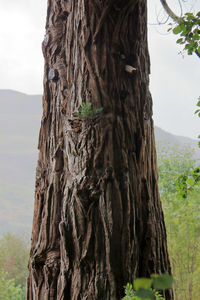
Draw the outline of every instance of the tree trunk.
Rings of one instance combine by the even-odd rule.
[[[43,45],[45,64],[43,106],[43,115],[39,139],[39,156],[36,177],[35,201],[27,296],[28,300],[66,299],[71,300],[84,299],[113,300],[122,299],[125,284],[140,276],[148,277],[151,273],[171,273],[167,249],[165,228],[158,190],[155,146],[153,129],[151,97],[149,91],[149,58],[147,44],[147,13],[145,0],[48,0],[46,33]],[[79,110],[83,102],[92,104],[92,108],[103,107],[103,113],[74,116]],[[166,294],[167,299],[173,298],[170,290]]]

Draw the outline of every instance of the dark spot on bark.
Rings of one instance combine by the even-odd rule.
[[[128,96],[129,92],[125,90],[121,90],[120,95],[120,99],[123,100]]]
[[[66,11],[64,11],[62,15],[63,20],[64,20],[68,17],[69,13]]]
[[[53,80],[56,81],[58,78],[58,74],[57,70],[51,69],[50,69],[48,73],[48,78],[49,80]]]
[[[60,172],[63,168],[64,165],[63,152],[61,149],[58,149],[57,153],[56,151],[55,160],[55,170],[56,172]]]

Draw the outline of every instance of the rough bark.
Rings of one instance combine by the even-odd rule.
[[[27,296],[28,300],[62,299],[115,300],[123,297],[123,286],[137,277],[148,276],[152,273],[171,273],[167,249],[165,228],[158,190],[155,147],[152,116],[152,103],[149,91],[149,58],[147,45],[146,0],[117,1],[95,0],[48,0],[46,33],[43,45],[45,64],[43,106],[43,115],[39,139],[39,156],[36,177],[35,205],[34,212]],[[93,107],[103,107],[103,113],[83,120],[73,116],[78,111],[82,102],[92,103]],[[169,290],[166,294],[167,299],[173,299]],[[130,70],[127,66],[135,67],[136,71]]]

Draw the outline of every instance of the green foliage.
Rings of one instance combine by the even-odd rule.
[[[152,285],[152,279],[144,278],[139,278],[135,280],[134,283],[134,288],[136,291],[141,288],[148,289],[150,289]]]
[[[14,234],[9,233],[5,235],[0,239],[0,269],[4,270],[7,274],[7,278],[12,280],[14,277],[16,285],[20,285],[25,288],[26,283],[26,279],[28,274],[27,270],[28,258],[29,251],[26,242],[21,238],[14,235]]]
[[[177,195],[178,199],[183,198],[181,199],[186,199],[189,191],[193,191],[196,185],[200,186],[200,169],[199,167],[193,169],[189,172],[179,175],[178,176],[175,182],[176,184],[176,188],[178,193]]]
[[[155,274],[156,275],[152,275],[153,280],[153,284],[154,288],[159,290],[163,290],[171,288],[173,281],[173,277],[167,274],[163,274],[159,275]]]
[[[78,113],[74,113],[74,116],[78,117],[80,119],[85,120],[94,118],[95,116],[103,111],[103,108],[101,107],[92,109],[92,105],[91,103],[87,103],[87,104],[83,102],[80,108],[80,112]]]
[[[137,278],[134,282],[132,287],[132,284],[128,283],[125,288],[125,296],[122,300],[149,300],[153,299],[160,300],[166,300],[163,297],[156,289],[163,290],[171,288],[173,281],[173,277],[167,274],[162,274],[160,275],[154,274],[149,278]],[[134,285],[134,290],[133,288]]]
[[[200,118],[200,96],[198,99],[197,106],[198,108],[195,112],[196,115],[197,113]]]
[[[125,297],[123,297],[123,300],[129,300],[134,299],[135,293],[133,289],[133,288],[132,284],[128,283],[127,284],[125,288]],[[138,300],[136,297],[135,300]]]
[[[165,300],[165,299],[159,292],[154,290],[154,292],[155,300]]]
[[[186,50],[188,54],[189,55],[193,54],[196,50],[199,55],[200,55],[200,12],[199,12],[195,15],[192,13],[187,13],[182,17],[177,20],[175,20],[179,23],[173,28],[173,32],[175,34],[180,34],[181,37],[177,40],[178,45],[179,44],[183,44],[184,46],[184,50]],[[170,27],[169,31],[172,30]]]
[[[149,300],[154,299],[154,294],[153,290],[149,289],[141,288],[136,291],[135,292],[136,300],[137,298],[140,299]]]
[[[195,114],[199,115],[197,116],[200,117],[200,96],[198,99],[197,106],[198,108],[195,112]],[[199,149],[200,147],[200,141],[198,143]],[[200,139],[200,135],[197,137]]]
[[[0,299],[3,300],[25,300],[25,292],[20,285],[16,285],[14,279],[10,279],[8,278],[8,274],[2,269],[0,269]]]
[[[186,13],[183,17],[176,20],[175,20],[178,25],[176,25],[173,29],[173,33],[175,34],[179,34],[182,36],[177,41],[178,44],[183,44],[184,46],[184,50],[186,50],[189,56],[195,52],[200,58],[200,11],[195,15],[192,13]],[[200,98],[199,96],[197,104],[198,108],[195,112],[200,118]],[[172,30],[172,28],[169,28],[168,31]],[[200,140],[198,144],[200,148]],[[171,22],[169,25],[173,25]],[[197,137],[200,138],[200,135]]]

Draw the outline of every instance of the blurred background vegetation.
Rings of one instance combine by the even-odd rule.
[[[26,280],[28,272],[27,266],[28,262],[29,250],[29,245],[26,240],[25,236],[18,236],[10,233],[6,233],[0,240],[0,300],[25,300],[26,286]]]
[[[160,192],[164,211],[166,227],[167,227],[168,245],[169,252],[172,269],[172,273],[175,279],[174,287],[175,295],[175,300],[195,300],[200,299],[200,291],[199,287],[200,277],[200,211],[199,207],[200,199],[200,188],[197,184],[192,191],[188,192],[187,198],[183,198],[178,196],[176,184],[176,180],[179,174],[187,174],[196,167],[197,167],[199,162],[197,159],[193,159],[193,151],[189,146],[185,147],[171,147],[167,144],[160,143],[157,147],[159,182]]]

